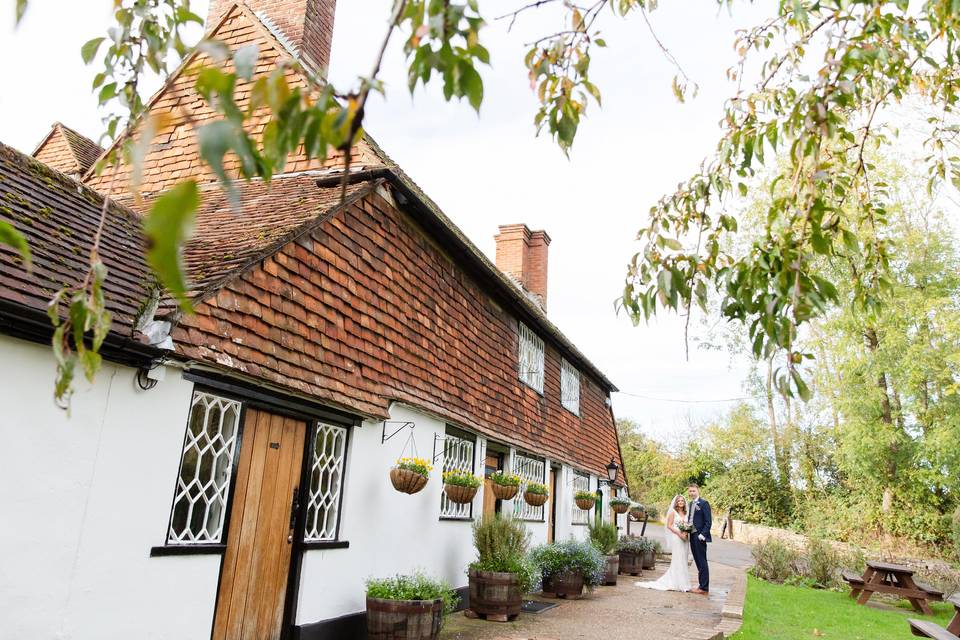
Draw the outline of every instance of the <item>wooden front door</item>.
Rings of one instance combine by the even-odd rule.
[[[489,478],[490,474],[502,469],[502,455],[497,453],[488,453],[485,460],[483,504],[483,518],[494,517],[499,510],[499,502],[493,492],[492,487],[492,482]]]
[[[285,599],[290,571],[296,496],[299,489],[306,428],[306,422],[248,407],[245,415],[243,435],[232,504],[227,543],[224,557],[214,623],[213,640],[278,640],[282,634]]]
[[[550,468],[549,481],[550,501],[548,513],[548,542],[551,543],[555,542],[556,536],[556,516],[557,512],[556,505],[557,497],[556,493],[557,487],[557,478],[556,469]]]

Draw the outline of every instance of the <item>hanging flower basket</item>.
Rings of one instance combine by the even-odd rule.
[[[390,480],[396,490],[403,493],[414,494],[420,491],[426,486],[432,466],[426,460],[418,458],[400,458],[390,472]]]
[[[487,476],[491,481],[492,491],[496,498],[502,500],[510,500],[514,498],[519,491],[521,480],[519,476],[514,474],[506,474],[501,471],[497,471]]]
[[[629,509],[631,504],[630,500],[623,498],[612,498],[609,502],[610,506],[615,513],[620,514],[626,513]]]
[[[639,522],[643,520],[644,511],[641,509],[631,509],[629,513],[629,516],[632,522]]]
[[[451,470],[443,474],[444,482],[444,490],[447,498],[451,501],[458,504],[466,504],[471,502],[474,498],[478,490],[481,483],[481,479],[468,472],[457,470]]]
[[[578,491],[575,495],[575,502],[577,507],[585,511],[592,509],[595,505],[595,494],[588,491]]]
[[[539,507],[545,504],[549,497],[549,493],[545,485],[532,482],[528,484],[524,493],[524,500],[529,506]]]

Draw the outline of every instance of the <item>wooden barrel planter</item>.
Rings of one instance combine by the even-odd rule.
[[[535,507],[539,507],[544,505],[547,501],[549,496],[546,494],[541,494],[528,492],[524,492],[524,499],[527,504]]]
[[[584,578],[582,573],[568,571],[548,576],[544,576],[542,584],[542,595],[549,597],[554,597],[572,599],[577,599],[582,597],[584,586]]]
[[[491,481],[492,490],[497,499],[504,500],[511,500],[516,496],[519,490],[519,486],[515,485],[501,485]]]
[[[605,557],[605,570],[603,584],[607,586],[615,586],[617,583],[617,578],[619,571],[619,555],[609,555]]]
[[[642,569],[655,569],[656,555],[654,550],[650,550],[644,552],[642,556]]]
[[[576,506],[582,510],[586,511],[592,509],[596,503],[594,499],[583,498],[575,500]]]
[[[444,489],[448,499],[453,502],[459,504],[468,504],[473,500],[478,490],[478,487],[468,487],[459,485],[445,484]]]
[[[477,617],[504,622],[515,619],[520,613],[524,594],[521,592],[518,575],[512,573],[477,571],[471,570],[468,575],[469,585],[469,610]]]
[[[390,470],[390,480],[394,487],[397,491],[409,494],[415,494],[424,488],[427,483],[427,477],[408,469],[403,469],[395,468]]]
[[[622,551],[619,554],[619,571],[624,574],[635,576],[642,576],[643,562],[642,555],[630,552]]]
[[[367,597],[366,601],[367,617],[367,636],[369,640],[435,640],[439,635],[443,619],[443,600],[392,600]]]

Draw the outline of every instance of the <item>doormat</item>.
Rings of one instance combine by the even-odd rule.
[[[559,606],[560,603],[556,603],[528,600],[524,600],[522,604],[521,611],[527,613],[538,614],[555,607]]]

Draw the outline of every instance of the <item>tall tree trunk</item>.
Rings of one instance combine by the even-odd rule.
[[[883,490],[881,509],[884,514],[890,513],[894,496],[893,484],[897,473],[897,464],[896,457],[898,446],[895,440],[889,447],[887,463],[886,483]],[[892,429],[895,427],[892,413],[890,391],[886,372],[880,372],[877,381],[877,385],[881,391],[881,399],[880,416],[883,423]],[[875,353],[879,347],[879,338],[874,328],[869,326],[863,331],[867,348],[870,353]]]
[[[766,380],[766,395],[768,416],[774,452],[775,461],[780,479],[784,486],[790,487],[790,468],[785,451],[780,431],[778,425],[774,401],[773,380],[774,357],[772,355],[768,360],[768,368]]]

